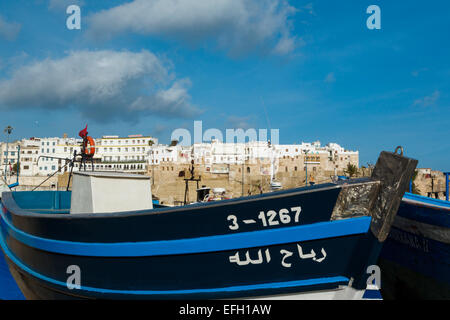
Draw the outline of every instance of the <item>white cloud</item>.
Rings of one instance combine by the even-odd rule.
[[[329,72],[331,73],[328,73],[324,81],[327,83],[334,83],[336,81],[335,77],[334,72]]]
[[[413,77],[417,77],[422,73],[429,70],[428,68],[420,68],[422,69],[414,70],[412,71],[411,74]]]
[[[291,53],[296,47],[297,38],[291,34],[291,26],[288,19],[298,11],[284,0],[156,0],[152,1],[140,0],[133,1],[107,10],[101,11],[89,17],[88,21],[90,35],[100,39],[104,39],[128,32],[154,36],[162,36],[181,41],[191,45],[211,43],[232,55],[237,55],[252,51],[271,52],[281,54]]]
[[[3,18],[0,15],[0,39],[2,38],[11,41],[15,39],[20,31],[21,27],[21,25],[17,23],[12,22],[8,22]]]
[[[316,15],[315,11],[313,7],[313,3],[309,3],[299,8],[300,10],[308,12],[311,15],[317,16]]]
[[[278,42],[273,50],[273,53],[279,55],[286,55],[290,53],[294,52],[295,48],[298,47],[299,43],[298,39],[296,37],[284,36],[278,41]]]
[[[59,110],[72,107],[77,109],[87,118],[105,121],[117,118],[134,121],[141,116],[152,114],[169,118],[179,118],[195,116],[201,111],[190,103],[191,98],[187,90],[190,84],[188,79],[176,80],[169,67],[165,64],[152,53],[145,50],[135,53],[127,51],[120,52],[105,50],[103,51],[74,51],[60,59],[47,59],[29,64],[16,69],[9,78],[0,80],[0,108],[31,108],[36,107]]]
[[[427,107],[435,104],[439,98],[440,96],[440,91],[436,90],[431,95],[423,97],[423,98],[416,99],[413,104],[415,106],[417,105]]]
[[[254,126],[249,122],[252,122],[253,124],[254,118],[253,116],[239,116],[231,115],[226,118],[226,123],[227,127],[237,129],[241,128],[246,130]]]

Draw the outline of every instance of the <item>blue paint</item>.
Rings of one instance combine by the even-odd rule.
[[[238,292],[256,290],[272,289],[311,286],[325,284],[341,284],[348,283],[349,279],[342,276],[336,276],[334,277],[327,277],[294,281],[265,283],[261,284],[245,285],[216,288],[187,289],[183,290],[117,290],[88,287],[83,287],[73,290],[74,295],[78,291],[85,291],[106,294],[140,295],[166,295],[189,294],[208,293],[231,292]],[[21,269],[36,278],[67,289],[67,284],[40,274],[34,271],[20,261],[11,253],[7,247],[3,237],[0,237],[0,245],[9,258]]]
[[[450,228],[450,202],[438,199],[435,199],[413,194],[405,193],[404,198],[415,201],[418,203],[413,203],[402,201],[399,208],[398,216],[404,217],[410,219],[424,223],[434,225]]]
[[[449,208],[450,208],[450,202],[444,200],[432,198],[420,195],[410,193],[406,192],[402,198],[407,199],[422,202],[423,204],[427,204]]]
[[[415,287],[413,291],[402,291],[402,295],[411,295],[411,298],[426,298],[435,294],[439,295],[443,287],[447,288],[447,293],[443,297],[449,299],[450,279],[449,267],[450,263],[450,244],[431,239],[426,237],[421,234],[412,233],[397,227],[392,227],[389,235],[383,246],[380,258],[399,266],[386,272],[394,273],[387,279],[395,279],[390,286],[410,287],[410,282],[419,281],[423,278],[427,278],[431,289],[434,285],[432,281],[436,282],[436,291],[430,292],[420,286]],[[450,202],[408,193],[405,193],[404,198],[399,208],[397,215],[410,220],[410,224],[414,227],[414,222],[418,222],[433,226],[439,227],[443,233],[449,232],[450,224]],[[408,270],[409,275],[405,279],[402,270]],[[393,291],[393,295],[399,294]],[[406,200],[411,200],[415,202],[404,201]]]
[[[450,254],[449,245],[441,242],[426,238],[425,237],[402,230],[393,227],[390,235],[383,246],[382,257],[406,267],[411,270],[435,279],[440,282],[444,282],[450,285],[450,274],[448,268],[450,264]]]
[[[83,256],[106,257],[130,257],[187,254],[231,250],[296,242],[367,233],[371,222],[371,217],[362,217],[325,222],[282,228],[222,235],[210,236],[188,239],[161,241],[128,242],[114,243],[92,243],[63,241],[43,238],[28,234],[14,227],[2,211],[1,227],[8,234],[28,246],[51,252]]]
[[[381,294],[379,290],[372,289],[368,289],[364,291],[363,299],[372,300],[370,299],[374,299],[378,300],[383,298],[382,297]]]
[[[20,208],[25,209],[48,209],[49,211],[54,210],[69,210],[71,202],[71,191],[35,191],[31,192],[23,191],[18,192],[11,192],[14,200]]]
[[[0,300],[24,300],[24,296],[18,287],[14,279],[10,273],[4,257],[3,253],[0,249]]]

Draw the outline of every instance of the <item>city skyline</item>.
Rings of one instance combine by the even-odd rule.
[[[329,143],[323,147],[319,141],[308,143],[286,145],[272,144],[267,141],[251,141],[240,143],[228,143],[214,139],[208,142],[197,142],[191,145],[169,144],[159,144],[157,138],[138,134],[122,137],[110,135],[91,139],[95,146],[95,151],[87,168],[109,171],[114,171],[118,170],[139,173],[148,173],[149,168],[155,166],[162,166],[162,171],[168,164],[173,172],[174,166],[194,164],[204,166],[207,171],[213,173],[215,165],[225,165],[228,171],[230,165],[261,165],[266,167],[258,167],[262,175],[267,175],[269,171],[273,174],[280,173],[280,167],[285,172],[292,170],[297,173],[305,171],[308,164],[315,174],[344,172],[351,165],[357,168],[359,164],[359,152],[349,150],[335,143]],[[7,143],[0,143],[0,173],[12,173],[17,170],[13,168],[20,163],[20,175],[30,177],[46,176],[68,172],[71,161],[75,155],[80,155],[83,140],[65,135],[61,137],[34,137]],[[81,170],[83,166],[75,161],[74,170]],[[268,171],[267,164],[273,168]],[[219,171],[224,170],[224,166]]]
[[[22,1],[0,3],[0,126],[14,126],[11,140],[39,136],[75,136],[87,123],[90,136],[96,136],[135,133],[156,136],[161,142],[170,143],[170,134],[179,127],[192,131],[195,119],[203,121],[205,128],[232,129],[279,129],[280,144],[290,144],[317,140],[337,143],[360,152],[360,166],[375,162],[381,150],[393,151],[397,145],[403,145],[407,156],[419,159],[419,166],[449,172],[450,147],[448,119],[450,115],[450,68],[448,61],[450,46],[447,41],[450,24],[445,14],[450,5],[437,1],[409,1],[408,5],[386,1],[333,3],[271,0],[207,1],[106,1],[50,0]],[[381,30],[371,30],[366,27],[367,9],[372,3],[381,7]],[[73,3],[81,8],[81,30],[67,29],[67,7]],[[3,133],[0,141],[7,141]]]

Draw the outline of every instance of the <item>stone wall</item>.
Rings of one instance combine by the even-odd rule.
[[[268,192],[270,191],[270,164],[266,163],[260,163],[256,164],[234,165],[219,165],[207,166],[203,164],[194,165],[194,179],[202,178],[198,183],[199,187],[206,186],[212,188],[218,187],[226,189],[228,194],[232,197],[239,197],[243,195],[251,195]],[[154,177],[153,186],[153,194],[160,199],[161,202],[167,204],[181,204],[184,200],[186,185],[185,178],[191,178],[190,167],[188,164],[178,165],[162,162],[161,164],[149,167],[147,174]],[[281,183],[284,189],[288,189],[298,187],[305,186],[306,183],[305,179],[306,175],[302,161],[287,159],[280,159],[278,171],[275,175],[275,180]],[[308,182],[321,183],[329,182],[336,171],[325,170],[318,165],[308,165]],[[197,193],[196,195],[197,181],[189,181],[188,202],[196,201]],[[337,174],[344,174],[343,170],[338,170]],[[242,181],[244,181],[244,187],[242,187]]]
[[[414,180],[414,184],[416,188],[417,193],[421,195],[444,200],[445,198],[445,189],[446,191],[445,182],[445,176],[443,172],[431,170],[432,169],[419,169],[415,179]]]
[[[214,165],[209,167],[204,164],[194,165],[194,178],[200,178],[199,187],[206,186],[212,188],[218,187],[225,188],[230,196],[237,197],[244,195],[264,193],[270,191],[270,164],[266,163],[235,165]],[[149,168],[146,174],[154,178],[152,186],[154,196],[158,197],[163,204],[182,204],[184,200],[186,179],[191,177],[189,164],[174,165],[173,163],[164,163]],[[414,182],[417,192],[422,195],[436,198],[445,199],[445,177],[442,172],[429,169],[419,169]],[[281,183],[284,189],[305,186],[305,171],[302,159],[280,159],[278,171],[275,175],[275,180]],[[333,175],[347,175],[344,169],[328,170],[319,165],[308,164],[308,182],[321,183],[330,182]],[[55,182],[59,190],[65,190],[67,184],[68,172],[48,181],[41,189],[50,189]],[[196,181],[189,181],[188,202],[196,201],[196,193],[197,185]],[[21,177],[21,184],[28,185],[37,185],[47,177],[26,177],[26,183]],[[362,167],[358,169],[355,177],[371,176],[371,169]],[[242,188],[242,171],[244,167],[244,188]]]
[[[35,191],[55,190],[59,190],[58,176],[54,176],[50,178],[47,176],[24,176],[19,178],[19,186],[13,189],[16,191],[32,191],[35,187],[39,186]],[[16,177],[12,177],[7,183],[11,184],[16,182]],[[44,180],[49,179],[46,181]]]

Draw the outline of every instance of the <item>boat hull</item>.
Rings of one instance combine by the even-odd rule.
[[[292,293],[302,293],[314,291],[335,291],[348,284],[352,277],[364,278],[367,266],[375,263],[381,244],[371,235],[369,228],[371,219],[367,216],[345,220],[295,227],[288,230],[269,230],[222,237],[206,237],[210,239],[193,239],[186,252],[172,252],[168,244],[158,243],[167,250],[166,254],[149,255],[145,253],[122,257],[118,246],[118,254],[100,258],[92,255],[100,248],[92,248],[93,252],[90,256],[74,255],[58,252],[52,252],[31,247],[26,239],[17,240],[3,223],[2,230],[3,250],[8,257],[11,266],[14,270],[13,274],[27,298],[51,299],[55,297],[55,292],[71,298],[132,299],[216,299],[253,297]],[[74,265],[80,268],[80,288],[69,289],[70,279],[69,267]],[[206,242],[218,249],[186,254],[189,250],[196,250]],[[366,287],[363,280],[361,285],[354,284],[354,288],[362,290]],[[277,241],[278,233],[283,231],[283,240]],[[254,247],[245,246],[244,243],[252,243]],[[130,252],[138,252],[130,247]]]
[[[31,299],[227,299],[258,298],[278,296],[353,298],[361,297],[369,279],[368,267],[375,264],[405,189],[418,162],[395,154],[382,152],[375,168],[373,177],[275,192],[267,194],[179,207],[161,208],[143,211],[96,214],[68,214],[70,194],[66,192],[23,192],[3,193],[0,232],[0,244],[15,279],[26,298]]]
[[[18,287],[14,279],[11,274],[6,261],[3,254],[2,255],[0,251],[0,300],[23,300],[24,297],[21,291]]]
[[[384,245],[380,255],[379,264],[382,271],[383,283],[381,289],[384,299],[450,299],[450,203],[411,194],[406,194],[400,206],[389,236]]]

